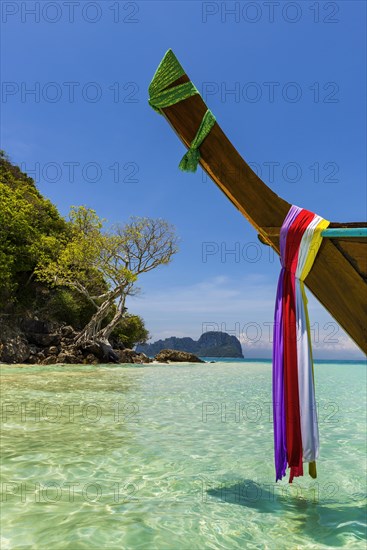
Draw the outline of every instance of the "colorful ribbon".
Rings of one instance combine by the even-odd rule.
[[[319,440],[314,385],[312,351],[304,281],[311,269],[322,241],[321,233],[330,223],[307,210],[292,205],[285,219],[280,232],[280,254],[282,269],[279,278],[275,308],[273,360],[273,411],[276,482],[285,476],[287,464],[290,468],[290,484],[294,477],[303,475],[303,462],[308,462],[310,476],[316,479],[316,462],[319,452]]]

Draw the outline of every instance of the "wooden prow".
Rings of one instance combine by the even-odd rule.
[[[257,175],[243,159],[221,129],[217,122],[200,147],[201,156],[200,165],[236,207],[256,229],[262,240],[270,245],[279,253],[279,230],[291,205],[272,191]],[[325,237],[312,269],[305,282],[307,286],[361,349],[367,354],[366,322],[367,318],[367,286],[362,276],[351,264],[346,257],[332,241]],[[185,145],[189,147],[199,127],[207,107],[200,95],[197,94],[174,105],[160,109],[163,115]],[[189,81],[188,75],[183,75],[167,88]],[[273,229],[277,228],[278,234]]]

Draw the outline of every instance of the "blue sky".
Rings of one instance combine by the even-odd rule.
[[[194,174],[181,173],[177,166],[185,150],[167,123],[147,105],[147,89],[156,67],[167,49],[172,48],[234,145],[248,162],[252,163],[265,182],[288,201],[307,208],[333,221],[360,221],[366,217],[365,2],[156,2],[105,1],[99,2],[2,2],[2,148],[36,180],[39,188],[66,216],[71,205],[86,204],[112,223],[127,220],[130,215],[162,217],[174,224],[181,240],[180,251],[171,264],[141,278],[141,296],[130,300],[130,310],[143,316],[154,339],[173,335],[199,337],[204,329],[222,329],[241,338],[247,357],[270,356],[271,346],[270,330],[279,265],[278,258],[258,242],[256,232],[200,169]],[[318,302],[310,294],[310,312],[316,357],[362,357],[359,351]]]

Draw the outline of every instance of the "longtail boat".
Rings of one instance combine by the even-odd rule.
[[[209,109],[171,50],[169,50],[161,62],[149,87],[150,105],[166,119],[185,145],[190,148],[203,122],[208,124],[208,130],[200,146],[200,151],[193,163],[198,163],[237,208],[255,228],[261,242],[271,246],[279,255],[280,249],[279,236],[282,225],[291,207],[289,203],[272,191],[249,166],[235,148],[212,116],[208,118]],[[305,280],[305,284],[365,354],[367,352],[366,324],[367,316],[367,222],[341,223],[332,222],[323,233],[323,240],[312,268]],[[190,163],[194,160],[187,157],[186,162]]]

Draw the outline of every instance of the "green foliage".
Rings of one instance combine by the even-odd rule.
[[[35,270],[37,277],[51,285],[66,287],[80,293],[96,308],[92,317],[78,337],[78,341],[96,340],[100,339],[106,341],[124,316],[126,311],[125,305],[126,297],[137,292],[135,284],[139,275],[169,262],[172,256],[177,250],[177,240],[173,229],[165,220],[133,217],[126,225],[115,227],[108,231],[103,228],[104,220],[100,219],[94,210],[83,207],[72,207],[70,214],[68,241],[61,246],[55,258],[47,257],[39,262]]]
[[[0,285],[0,305],[4,306],[14,302],[19,284],[23,282],[25,272],[30,275],[41,258],[50,258],[56,253],[57,249],[66,237],[67,225],[65,221],[51,202],[43,198],[36,188],[32,179],[20,171],[18,167],[12,165],[5,155],[1,150],[0,155],[0,268],[1,272]]]
[[[79,207],[71,207],[68,226],[68,240],[61,243],[53,257],[46,255],[40,258],[35,270],[38,279],[53,285],[60,285],[69,287],[81,292],[84,288],[85,297],[89,293],[98,293],[106,289],[105,279],[100,264],[100,255],[105,243],[105,238],[101,231],[103,222],[92,209],[81,206]]]
[[[94,310],[88,300],[70,289],[62,288],[52,289],[49,284],[36,279],[35,272],[38,265],[47,264],[56,259],[72,237],[71,225],[62,218],[53,204],[39,193],[33,180],[20,170],[17,166],[13,165],[3,151],[0,152],[0,312],[9,312],[24,315],[37,315],[43,318],[70,324],[80,330],[90,318]],[[98,291],[105,289],[105,285],[99,276]]]
[[[125,298],[136,291],[135,284],[139,275],[169,262],[177,250],[177,240],[173,229],[165,220],[135,217],[123,226],[117,226],[108,231],[104,230],[104,222],[95,211],[84,206],[71,207],[69,221],[62,218],[53,204],[41,195],[32,179],[11,163],[4,152],[0,152],[0,313],[15,313],[70,324],[77,330],[88,329],[87,337],[98,334],[105,339],[111,335],[129,347],[145,342],[150,337],[140,316],[126,314]]]
[[[59,288],[54,290],[47,304],[47,315],[51,320],[60,321],[72,326],[77,330],[81,330],[88,322],[96,309],[88,301],[79,294],[67,288]]]
[[[135,345],[146,343],[150,337],[149,333],[145,326],[143,319],[139,316],[135,315],[127,314],[118,324],[113,331],[111,335],[114,339],[122,341],[125,347],[132,349]]]

